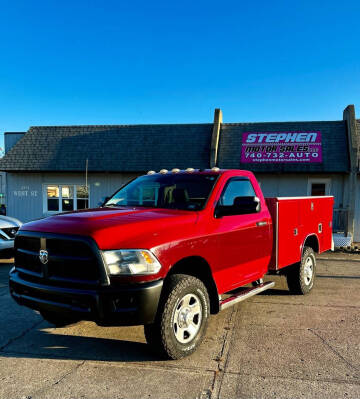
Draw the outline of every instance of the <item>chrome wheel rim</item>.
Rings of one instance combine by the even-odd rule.
[[[174,335],[178,342],[184,344],[188,343],[194,339],[198,333],[200,329],[202,318],[202,305],[200,300],[198,296],[194,294],[187,294],[177,302],[172,322]]]
[[[314,269],[314,263],[312,257],[311,258],[310,256],[306,258],[304,268],[304,281],[306,285],[310,285],[311,282],[313,277]]]

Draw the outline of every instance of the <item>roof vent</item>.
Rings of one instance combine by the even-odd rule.
[[[184,171],[191,173],[195,171],[195,169],[193,168],[188,168]]]
[[[147,175],[151,175],[156,174],[156,172],[152,170],[151,170],[147,172]]]
[[[163,174],[167,174],[168,172],[168,170],[166,169],[161,169],[159,173]]]

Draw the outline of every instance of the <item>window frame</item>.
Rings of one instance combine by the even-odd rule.
[[[311,196],[312,188],[312,184],[325,184],[325,192],[324,196],[329,196],[331,191],[331,178],[309,178],[308,180],[307,191],[307,195],[310,196]]]
[[[62,187],[72,187],[73,191],[73,196],[74,206],[72,211],[78,210],[77,205],[77,199],[78,201],[77,192],[77,186],[85,186],[85,184],[77,183],[54,183],[48,182],[50,183],[43,183],[43,214],[51,215],[60,213],[65,212],[72,212],[70,211],[64,211],[62,204],[63,197],[62,196]],[[55,186],[59,188],[59,198],[58,196],[59,204],[59,211],[48,211],[48,203],[47,188],[50,186]],[[90,187],[88,184],[87,188],[88,192],[88,206],[90,206]],[[84,199],[83,197],[78,199]]]
[[[213,215],[216,219],[216,211],[218,206],[223,206],[220,204],[221,198],[225,192],[229,184],[233,181],[248,181],[250,184],[254,192],[255,196],[255,197],[259,198],[254,186],[253,185],[251,181],[248,177],[236,176],[237,177],[232,177],[228,179],[228,180],[225,184],[222,190],[214,208],[214,212]],[[255,213],[257,213],[261,212],[262,208],[261,201],[259,203],[259,211]],[[246,216],[250,214],[244,214],[242,215],[228,215],[231,216]]]

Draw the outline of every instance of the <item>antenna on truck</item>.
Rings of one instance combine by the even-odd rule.
[[[88,201],[87,207],[89,207],[89,202],[88,185],[88,158],[86,158],[85,171],[85,182],[86,192],[88,200],[87,203]]]

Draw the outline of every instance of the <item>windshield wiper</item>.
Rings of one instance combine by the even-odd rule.
[[[139,207],[147,207],[151,208],[150,206],[146,205],[139,205],[141,204],[133,205],[120,205],[113,203],[109,203],[111,204],[106,204],[102,207],[112,207],[127,208],[131,208],[131,209]]]

